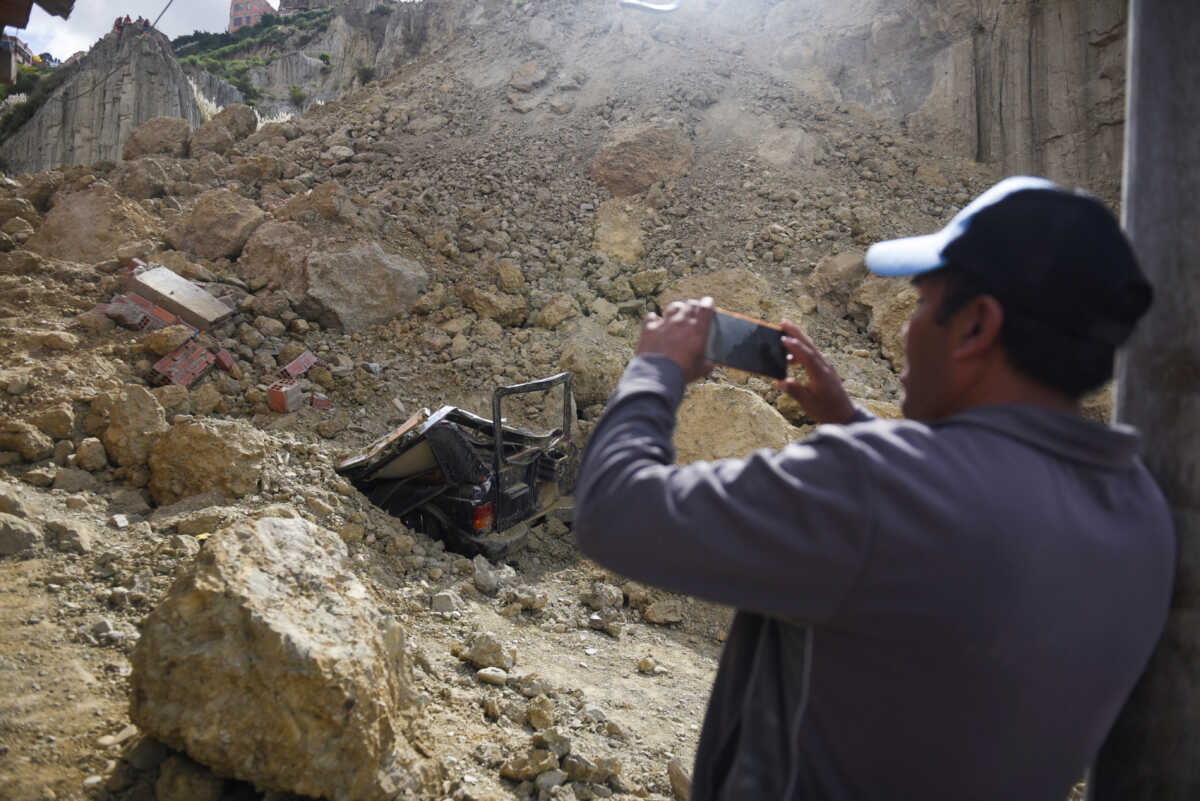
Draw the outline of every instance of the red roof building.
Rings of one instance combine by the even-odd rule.
[[[274,8],[264,0],[234,0],[231,2],[230,13],[229,32],[235,32],[241,28],[257,24],[265,14],[272,14],[276,13]]]

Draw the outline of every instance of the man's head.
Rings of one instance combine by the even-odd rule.
[[[975,402],[987,402],[995,370],[1006,369],[1033,388],[1074,400],[1111,378],[1114,353],[1150,305],[1152,292],[1115,218],[1098,200],[1082,193],[1067,191],[1042,178],[1008,178],[973,200],[938,233],[878,243],[868,250],[865,263],[876,274],[913,277],[923,300],[908,325],[905,412],[911,417],[931,419],[959,411]],[[991,402],[1011,402],[1011,398],[996,397]]]

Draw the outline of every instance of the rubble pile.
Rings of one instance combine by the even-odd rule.
[[[255,126],[251,110],[232,106],[194,132],[170,119],[150,120],[126,141],[122,160],[4,179],[0,189],[0,685],[15,714],[0,713],[0,783],[17,799],[329,798],[530,799],[681,798],[729,611],[629,584],[580,560],[565,524],[552,516],[510,565],[460,557],[373,506],[333,470],[339,460],[423,408],[451,404],[489,417],[492,388],[570,370],[585,437],[631,353],[642,316],[676,299],[709,293],[734,312],[799,321],[827,353],[855,397],[882,414],[898,414],[899,325],[913,298],[865,279],[860,252],[872,239],[932,229],[994,177],[984,166],[941,156],[851,104],[814,98],[664,17],[622,17],[584,3],[499,4],[485,29],[447,38],[437,51],[296,119]],[[682,459],[715,458],[783,444],[811,423],[766,380],[721,369],[687,396],[676,441]],[[624,72],[651,41],[672,48],[674,67],[661,72]],[[772,121],[755,134],[728,112],[738,106]]]

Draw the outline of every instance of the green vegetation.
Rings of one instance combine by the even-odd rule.
[[[233,33],[210,33],[198,31],[172,40],[172,46],[181,64],[203,70],[234,85],[251,105],[261,94],[249,80],[249,69],[268,65],[291,38],[291,47],[301,48],[326,29],[333,14],[332,9],[320,9],[294,15],[285,19],[274,15],[264,15],[256,25],[240,29]]]
[[[292,84],[289,89],[289,98],[293,105],[298,109],[302,109],[304,101],[307,99],[307,95],[300,86]]]
[[[364,64],[360,62],[356,67],[356,75],[361,85],[364,85],[375,79],[376,74],[376,70],[372,67]]]
[[[0,141],[6,140],[24,125],[74,71],[74,67],[44,68],[19,66],[17,78],[11,86],[0,86],[0,98],[18,94],[26,94],[26,100],[11,106],[0,117]]]

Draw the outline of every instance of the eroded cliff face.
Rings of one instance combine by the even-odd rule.
[[[77,65],[68,68],[74,72],[19,131],[0,145],[0,154],[13,174],[38,172],[65,165],[94,163],[103,160],[120,160],[121,145],[134,128],[152,118],[162,116],[185,118],[194,127],[204,120],[192,90],[164,35],[153,30],[143,34],[129,29],[121,34],[111,33],[102,38]]]

